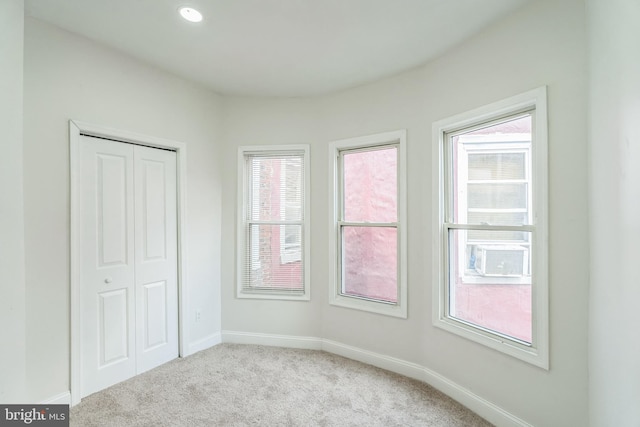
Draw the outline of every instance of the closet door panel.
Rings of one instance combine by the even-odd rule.
[[[86,396],[135,375],[136,371],[134,278],[135,274],[134,243],[134,165],[133,146],[91,137],[83,136],[81,143],[80,194],[81,222],[81,257],[80,266],[81,296],[81,338],[82,368],[81,395]]]
[[[135,249],[136,269],[135,273],[137,316],[137,371],[143,372],[178,357],[178,333],[177,244],[176,165],[176,152],[153,149],[137,146],[134,153],[136,198],[135,213]]]

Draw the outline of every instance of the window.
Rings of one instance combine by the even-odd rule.
[[[331,190],[330,211],[330,270],[333,284],[330,288],[330,304],[406,318],[407,314],[406,285],[406,225],[405,130],[363,137],[336,141],[330,145]]]
[[[239,298],[292,299],[310,300],[308,258],[309,214],[308,189],[309,183],[308,146],[290,146],[276,146],[240,147],[238,158],[238,228],[237,232],[238,286],[237,294]]]
[[[434,196],[436,241],[434,271],[434,325],[548,369],[547,196],[546,89],[541,88],[434,124]]]

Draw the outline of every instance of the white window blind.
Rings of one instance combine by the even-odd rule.
[[[306,149],[275,149],[262,148],[258,151],[248,151],[241,148],[242,187],[240,192],[243,196],[242,205],[238,208],[241,213],[239,235],[240,258],[239,285],[239,296],[246,297],[277,296],[308,297],[306,282],[307,273],[305,251],[307,231],[305,222],[307,214],[306,204],[307,166]]]

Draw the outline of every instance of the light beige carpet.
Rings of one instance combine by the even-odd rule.
[[[222,344],[183,359],[177,359],[155,369],[83,399],[81,403],[70,410],[71,426],[83,427],[104,426],[300,426],[491,426],[485,420],[424,383],[326,352],[247,345]]]

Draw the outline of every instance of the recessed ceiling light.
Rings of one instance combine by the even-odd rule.
[[[182,17],[188,21],[196,23],[202,21],[203,17],[201,13],[197,10],[193,8],[189,7],[183,7],[179,9],[179,12]]]

